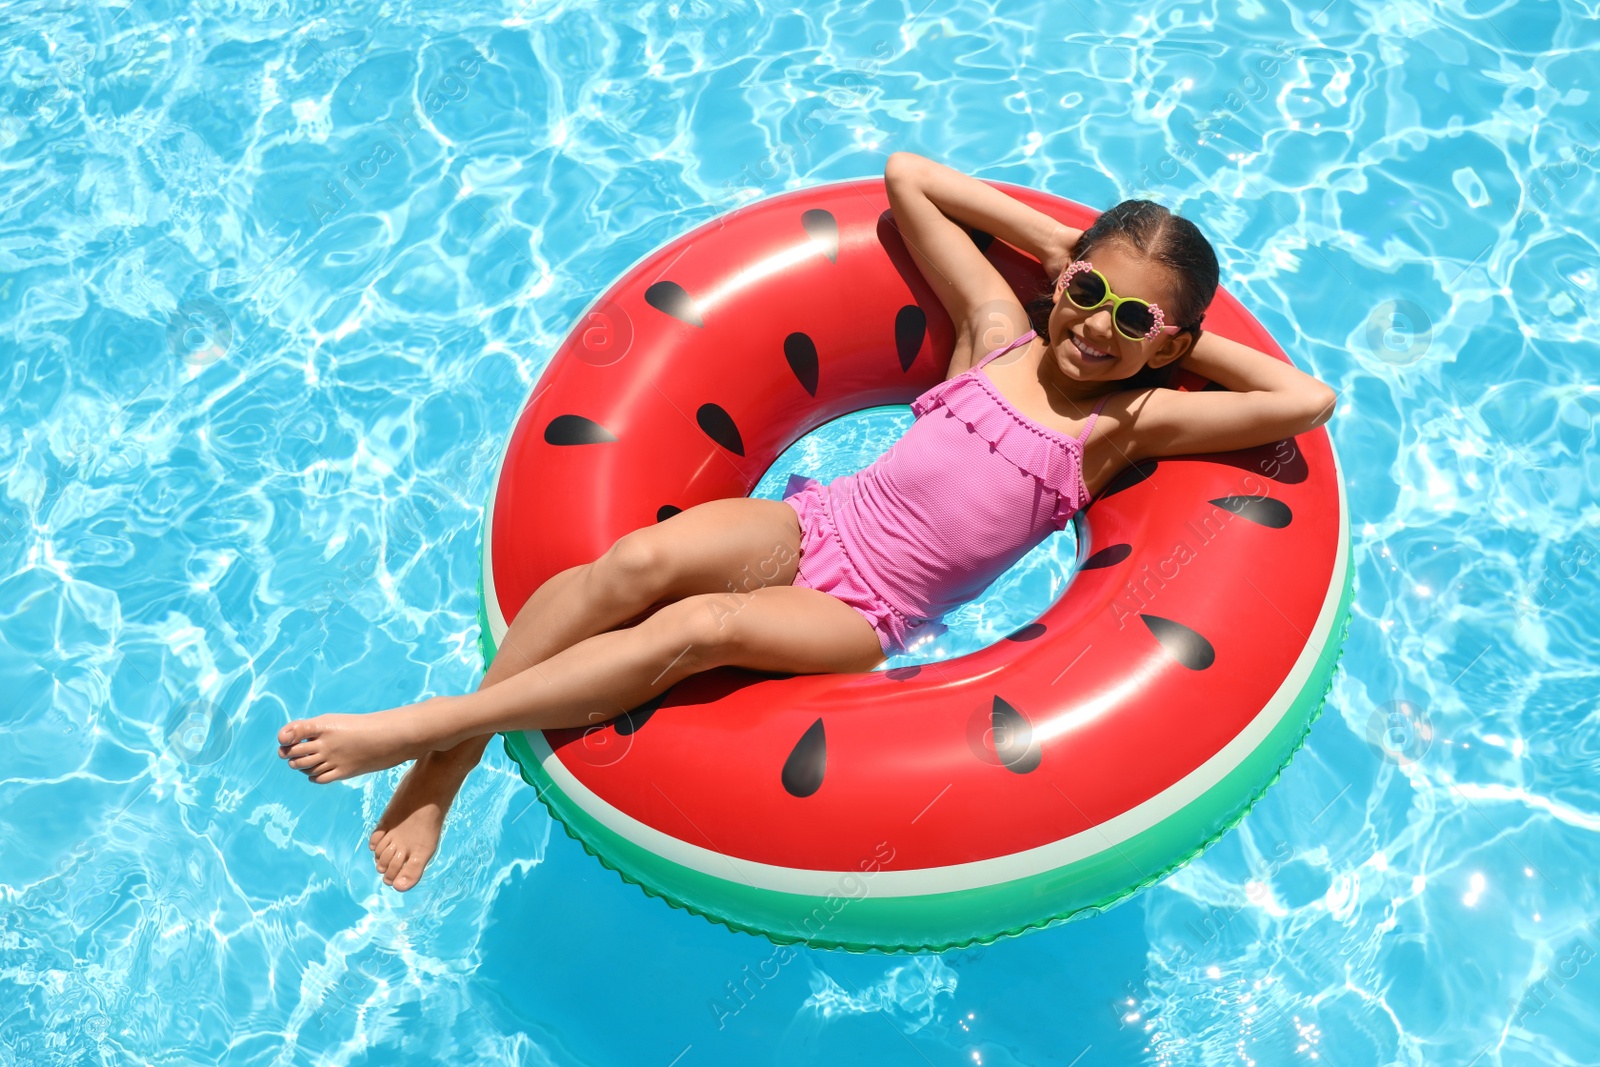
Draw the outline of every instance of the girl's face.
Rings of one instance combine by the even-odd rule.
[[[1057,366],[1064,376],[1079,379],[1119,380],[1132,377],[1147,366],[1160,367],[1181,357],[1193,343],[1192,335],[1159,333],[1147,340],[1129,340],[1114,327],[1110,300],[1090,312],[1078,309],[1064,296],[1065,288],[1057,278],[1049,326],[1050,336],[1061,340],[1053,346]],[[1123,242],[1113,240],[1100,243],[1088,258],[1118,297],[1137,297],[1162,308],[1168,326],[1179,325],[1173,320],[1178,301],[1170,269],[1133,251]]]

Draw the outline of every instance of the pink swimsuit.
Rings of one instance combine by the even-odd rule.
[[[825,485],[803,477],[804,489],[784,498],[797,512],[802,530],[800,563],[793,585],[829,592],[863,614],[878,633],[885,654],[907,650],[910,640],[934,639],[948,629],[939,619],[950,609],[972,599],[1052,532],[1061,530],[1090,499],[1081,471],[1083,448],[1107,396],[1096,407],[1076,440],[1050,430],[1017,413],[979,368],[1037,336],[1031,330],[961,374],[935,385],[911,403],[916,422],[870,466]]]

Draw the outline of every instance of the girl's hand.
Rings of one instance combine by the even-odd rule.
[[[1042,250],[1041,263],[1046,275],[1054,285],[1065,269],[1072,261],[1072,252],[1083,232],[1060,224]]]
[[[903,232],[909,234],[914,260],[929,238],[929,230],[940,230],[938,219],[928,216],[919,225],[915,201],[926,200],[944,218],[991,235],[1038,260],[1054,282],[1071,260],[1071,251],[1083,232],[1066,225],[979,180],[934,161],[907,151],[892,152],[885,166],[885,178],[894,215]],[[949,273],[952,269],[970,273],[983,258],[973,261],[958,251],[946,250],[949,254],[916,261],[927,277],[960,277]],[[966,263],[951,262],[950,255]]]

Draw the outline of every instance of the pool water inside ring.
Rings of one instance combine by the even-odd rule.
[[[936,636],[913,640],[905,651],[890,655],[876,669],[881,670],[951,659],[984,648],[1031,623],[1064,594],[1075,566],[1077,546],[1076,529],[1071,525],[1050,535],[994,580],[981,596],[952,610],[942,618],[949,630]],[[908,405],[868,407],[834,419],[801,438],[779,456],[748,495],[782,500],[791,475],[812,476],[825,484],[870,465],[915,421]]]
[[[1600,309],[1594,1],[1132,4],[875,5],[464,3],[169,5],[17,6],[0,47],[0,332],[7,357],[0,389],[0,1064],[712,1064],[1566,1064],[1600,1059],[1597,866],[1600,840],[1596,327]],[[272,735],[293,714],[377,709],[474,686],[480,513],[499,448],[550,356],[596,294],[647,251],[757,195],[880,172],[894,149],[1101,207],[1146,194],[1197,220],[1219,249],[1225,284],[1341,402],[1330,428],[1349,488],[1357,595],[1341,671],[1306,746],[1240,827],[1175,875],[1103,915],[977,949],[896,958],[776,947],[671,909],[605,870],[552,822],[497,748],[467,784],[423,884],[403,896],[381,886],[364,843],[400,772],[315,788],[280,765]],[[1064,591],[1075,553],[1070,531],[1045,542],[905,661],[959,655],[1028,622]],[[795,447],[754,491],[776,498],[792,471],[827,480],[871,462],[911,421],[908,408],[879,408],[831,424]]]

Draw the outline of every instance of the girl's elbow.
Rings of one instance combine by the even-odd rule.
[[[1310,393],[1307,405],[1308,418],[1307,429],[1314,429],[1327,423],[1333,416],[1337,401],[1337,393],[1326,385]]]

